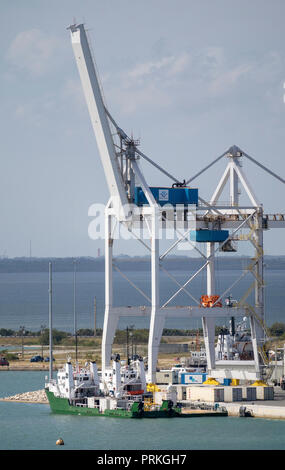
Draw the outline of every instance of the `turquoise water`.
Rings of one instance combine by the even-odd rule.
[[[0,418],[1,428],[0,450],[7,450],[64,450],[132,450],[248,450],[285,450],[285,421],[281,420],[249,419],[227,417],[222,418],[166,419],[140,420],[87,417],[51,414],[49,405],[0,402]],[[43,388],[45,372],[0,371],[0,397]],[[65,446],[61,447],[56,446],[56,441],[59,437],[63,438]]]

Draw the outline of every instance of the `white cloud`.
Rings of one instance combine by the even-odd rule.
[[[158,73],[170,75],[174,75],[182,73],[188,65],[190,61],[190,55],[187,53],[183,53],[177,56],[168,56],[164,57],[159,60],[155,61],[151,61],[143,63],[137,65],[127,72],[127,77],[135,80],[139,79],[157,75]]]
[[[253,68],[253,64],[241,64],[231,69],[221,71],[220,75],[215,78],[210,84],[209,89],[210,93],[216,95],[223,94],[233,88],[243,76],[248,76],[250,71],[251,72]]]
[[[187,107],[204,109],[209,101],[224,98],[228,100],[231,95],[234,101],[238,94],[256,99],[265,99],[267,93],[276,88],[283,76],[283,60],[277,52],[271,52],[263,55],[238,58],[226,55],[224,47],[209,46],[195,51],[182,51],[175,55],[166,55],[156,60],[152,60],[137,64],[128,70],[118,71],[106,84],[108,89],[107,95],[111,95],[113,101],[117,103],[122,111],[128,114],[133,114],[137,109],[159,110],[160,107],[169,108],[173,107],[183,109]]]
[[[255,87],[262,86],[264,95],[273,87],[276,91],[276,84],[279,83],[280,79],[283,75],[284,66],[283,61],[279,54],[276,52],[270,52],[261,57],[254,58],[246,62],[242,62],[236,65],[231,67],[225,64],[221,68],[219,73],[209,84],[209,90],[212,95],[225,95],[236,87],[246,83],[247,92],[251,92]]]
[[[154,83],[139,88],[117,89],[112,89],[108,95],[108,102],[116,103],[120,109],[120,111],[127,115],[131,115],[138,109],[144,109],[146,108],[150,110],[153,108],[157,108],[159,109],[164,108],[170,105],[172,101],[171,97],[163,90],[158,89]]]
[[[173,57],[165,57],[160,60],[155,62],[149,62],[138,64],[131,70],[128,72],[128,76],[133,79],[137,79],[142,77],[148,75],[152,74],[159,70],[163,68],[166,69],[169,64],[173,63],[173,62],[175,58]]]
[[[186,69],[190,62],[190,55],[186,53],[181,54],[181,55],[174,59],[168,71],[169,74],[172,75],[176,75],[181,73]]]
[[[45,74],[51,65],[51,59],[59,43],[56,38],[50,36],[38,29],[32,29],[26,31],[20,32],[13,40],[8,49],[6,56],[7,60],[15,67],[22,70],[27,70],[31,75],[36,77]]]

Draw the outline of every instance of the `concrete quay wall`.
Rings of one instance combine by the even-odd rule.
[[[285,419],[285,406],[265,405],[257,404],[239,403],[231,404],[222,402],[218,404],[228,410],[228,416],[239,416],[239,411],[241,406],[245,406],[247,410],[252,412],[253,417],[259,418],[278,419]]]

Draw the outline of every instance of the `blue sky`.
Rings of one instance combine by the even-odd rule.
[[[284,150],[285,90],[284,1],[242,0],[203,0],[199,2],[190,0],[135,0],[99,1],[51,0],[1,1],[1,50],[0,57],[1,107],[1,220],[0,255],[28,256],[31,239],[33,256],[96,256],[98,247],[103,251],[103,242],[88,238],[88,209],[94,203],[105,203],[109,197],[75,62],[67,28],[72,22],[84,22],[89,33],[109,109],[122,128],[141,140],[141,150],[182,180],[189,178],[234,143],[280,175],[285,176]],[[284,186],[245,159],[243,167],[267,213],[285,212]],[[222,161],[194,182],[202,197],[209,199],[227,162]],[[265,253],[285,255],[282,229],[265,233]],[[165,177],[147,164],[142,164],[149,184],[158,186],[170,183]],[[143,254],[136,243],[125,242],[115,245],[115,253]]]

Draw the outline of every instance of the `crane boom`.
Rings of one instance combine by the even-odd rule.
[[[128,210],[128,201],[125,187],[121,173],[108,120],[95,68],[84,25],[72,25],[68,28],[71,32],[71,41],[83,89],[89,112],[100,155],[111,198],[124,210],[120,212],[123,218],[127,217]]]

